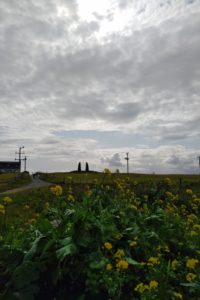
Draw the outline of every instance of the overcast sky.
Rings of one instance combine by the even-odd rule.
[[[106,167],[126,171],[125,154],[129,151],[131,172],[160,173],[198,173],[198,157],[200,153],[200,0],[47,0],[0,0],[0,160],[15,160],[15,153],[19,146],[24,146],[27,157],[27,166],[30,171],[67,171],[76,169],[80,160],[84,168],[87,160],[91,169],[100,170]]]

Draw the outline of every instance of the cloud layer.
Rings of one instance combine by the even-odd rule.
[[[72,169],[79,157],[86,161],[90,159],[96,169],[101,168],[105,165],[125,167],[124,156],[126,152],[138,153],[133,170],[145,172],[197,172],[198,168],[194,166],[194,161],[199,154],[200,120],[199,96],[200,92],[200,7],[198,0],[154,1],[103,1],[94,5],[94,1],[87,0],[84,7],[77,1],[43,1],[21,1],[15,2],[8,0],[0,2],[0,106],[0,139],[1,145],[0,154],[1,160],[6,159],[9,152],[11,158],[16,148],[22,144],[26,146],[30,169],[36,170],[41,166],[47,170],[56,170],[56,162],[64,162],[57,165],[57,169],[62,170]],[[148,156],[143,157],[143,149],[148,149]],[[163,155],[167,159],[160,159]]]

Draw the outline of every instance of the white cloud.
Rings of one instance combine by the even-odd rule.
[[[156,167],[158,171],[173,169],[172,161],[176,166],[177,159],[170,150],[181,146],[184,162],[190,160],[190,166],[183,168],[180,163],[175,170],[189,172],[192,168],[192,155],[196,155],[199,144],[200,108],[199,103],[200,83],[199,79],[200,71],[199,55],[200,51],[199,22],[200,4],[196,1],[182,0],[172,1],[102,1],[99,10],[95,4],[89,8],[85,2],[84,13],[79,1],[26,1],[14,2],[9,0],[0,2],[0,58],[0,141],[4,147],[0,149],[2,160],[10,152],[22,143],[26,145],[27,151],[34,153],[34,165],[41,154],[52,159],[62,160],[68,155],[66,149],[71,149],[73,160],[77,159],[80,152],[81,158],[90,157],[95,164],[100,166],[99,162],[106,137],[100,142],[97,131],[117,131],[121,136],[116,144],[118,148],[110,146],[109,160],[116,159],[115,155],[125,146],[122,142],[126,134],[131,134],[144,141],[147,148],[153,151],[152,157],[148,158],[151,165],[153,155],[157,155],[156,149],[163,148],[168,158],[167,162],[160,160]],[[67,130],[84,130],[96,130],[96,134],[93,138],[75,139],[59,137],[56,132]],[[134,140],[131,145],[133,150],[139,146]],[[153,170],[146,164],[142,167],[147,171]],[[68,156],[65,160],[73,167]],[[137,170],[143,170],[140,162]],[[89,13],[90,19],[83,18]]]

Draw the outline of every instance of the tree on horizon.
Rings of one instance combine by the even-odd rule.
[[[78,165],[78,172],[81,172],[81,162],[79,162]]]
[[[85,171],[88,172],[89,172],[89,166],[88,162],[86,162],[86,166]]]

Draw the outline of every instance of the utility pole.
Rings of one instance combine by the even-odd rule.
[[[21,162],[22,158],[21,160],[21,155],[25,153],[22,153],[22,148],[23,150],[24,146],[20,147],[22,146],[19,147],[19,152],[16,152],[17,155],[18,153],[18,159],[14,159],[17,160],[18,160],[20,164],[20,174],[21,172]]]
[[[199,174],[200,172],[200,156],[198,156],[199,164]]]
[[[124,158],[127,162],[127,175],[129,172],[129,153],[126,153],[127,156]]]
[[[25,156],[24,160],[23,158],[24,162],[24,171],[26,171],[26,165],[27,157]]]

